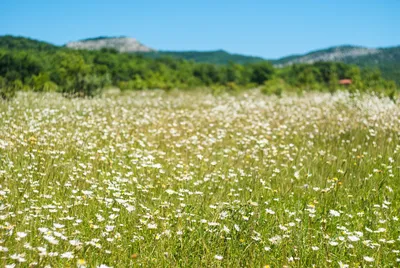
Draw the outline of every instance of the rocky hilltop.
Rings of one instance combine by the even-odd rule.
[[[379,49],[362,47],[358,46],[345,45],[341,46],[332,47],[327,49],[315,51],[302,55],[294,55],[282,58],[275,61],[276,65],[288,65],[296,63],[312,63],[320,61],[344,61],[349,58],[353,58],[363,56],[376,54],[381,52]]]
[[[150,52],[155,50],[142,44],[134,38],[126,37],[96,37],[98,38],[93,38],[72,42],[66,43],[66,47],[74,49],[98,50],[104,48],[108,48],[115,49],[120,52]]]

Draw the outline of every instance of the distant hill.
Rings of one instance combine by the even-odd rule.
[[[358,46],[344,45],[315,51],[302,55],[293,55],[277,59],[269,59],[269,61],[278,67],[281,67],[293,64],[302,64],[312,63],[320,61],[326,61],[343,62],[349,64],[354,64],[362,68],[379,69],[384,78],[396,81],[397,84],[400,85],[400,46],[385,48],[367,48]],[[268,60],[261,57],[249,56],[238,54],[232,54],[222,50],[200,52],[202,51],[185,51],[181,52],[163,51],[147,53],[144,54],[151,57],[170,56],[198,62],[202,62],[218,64],[225,64],[232,62],[242,64],[264,61]]]
[[[380,70],[384,78],[389,79],[396,81],[399,86],[400,84],[400,46],[396,46],[398,47],[382,48],[378,49],[379,53],[371,55],[365,55],[357,57],[348,57],[342,60],[343,62],[356,65],[362,68],[375,68]]]
[[[371,68],[380,70],[384,78],[394,80],[400,85],[400,46],[385,48],[368,48],[357,46],[345,45],[343,46],[338,46],[315,51],[302,55],[294,55],[270,61],[276,66],[285,66],[297,63],[311,63],[319,61],[331,61],[342,62],[350,64],[354,64],[362,68]]]
[[[343,61],[349,58],[354,58],[367,55],[373,55],[379,53],[379,49],[372,49],[363,47],[347,45],[343,45],[315,51],[302,55],[293,55],[286,57],[281,58],[277,60],[273,60],[275,65],[288,65],[298,63],[312,63],[320,61]]]
[[[223,50],[217,50],[213,51],[162,51],[145,53],[145,55],[151,57],[155,57],[168,56],[176,58],[180,58],[197,62],[209,63],[220,64],[227,64],[230,62],[238,63],[239,64],[243,64],[255,62],[265,61],[266,60],[260,57],[250,56],[238,54],[234,54],[227,52]]]
[[[55,45],[48,43],[49,42],[40,41],[24,37],[18,36],[7,35],[3,36],[0,36],[0,48],[7,49],[14,49],[35,50],[41,50],[41,51],[58,49],[59,47]]]
[[[231,62],[242,64],[258,62],[267,60],[261,57],[250,56],[230,53],[223,50],[207,51],[157,51],[142,44],[134,38],[126,37],[122,36],[118,37],[107,37],[101,36],[68,43],[63,47],[54,45],[49,43],[28,38],[7,35],[5,36],[0,36],[0,48],[7,49],[44,50],[52,50],[66,48],[96,50],[104,48],[109,48],[114,49],[120,52],[135,53],[140,53],[145,56],[154,58],[166,56],[207,63],[224,64]],[[315,51],[300,55],[293,55],[277,59],[269,59],[277,67],[300,63],[311,63],[319,61],[334,61],[357,65],[362,68],[375,68],[380,70],[384,78],[394,80],[400,86],[400,46],[384,48],[368,48],[359,46],[343,45]]]
[[[150,52],[155,50],[146,46],[142,44],[134,38],[126,37],[99,37],[86,39],[74,42],[70,42],[65,45],[67,48],[78,49],[95,50],[99,50],[103,48],[115,49],[119,52],[125,53],[138,52]]]

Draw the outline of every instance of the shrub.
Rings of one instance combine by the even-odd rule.
[[[261,88],[261,92],[266,95],[275,95],[279,97],[281,97],[283,92],[289,89],[289,87],[283,79],[278,78],[274,78],[265,82],[263,87]]]
[[[227,91],[232,93],[236,93],[240,91],[240,88],[236,83],[232,82],[228,82],[227,84],[226,82],[226,87],[225,87]]]
[[[384,94],[392,100],[392,101],[396,101],[398,95],[398,91],[396,87],[396,85],[394,81],[386,81],[385,86],[385,90]]]
[[[93,75],[86,75],[84,76],[78,75],[78,77],[74,79],[69,79],[66,83],[66,85],[62,88],[62,92],[66,95],[77,97],[93,97],[100,94],[105,87],[110,85],[111,81],[108,75],[101,76]]]
[[[214,85],[210,87],[213,95],[216,96],[220,95],[226,92],[226,88],[220,85]]]
[[[56,91],[58,88],[57,84],[51,81],[49,75],[46,73],[41,73],[33,76],[31,81],[32,87],[34,91],[45,92]]]
[[[147,87],[146,81],[142,79],[139,75],[135,75],[135,77],[133,80],[127,81],[120,81],[118,84],[118,88],[119,86],[120,90],[139,90],[146,89]]]
[[[10,82],[7,81],[7,80],[2,77],[0,77],[0,98],[4,100],[9,100],[15,97],[17,91],[22,90],[24,86],[22,82],[23,81],[17,80]]]

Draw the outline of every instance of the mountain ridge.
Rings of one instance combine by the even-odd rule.
[[[348,57],[356,57],[366,55],[375,54],[380,52],[380,48],[368,48],[363,46],[349,45],[340,45],[336,46],[332,46],[324,49],[320,49],[311,51],[304,54],[295,54],[283,57],[276,60],[272,60],[279,64],[283,64],[284,65],[288,64],[301,63],[313,63],[319,61],[339,61],[344,59]]]

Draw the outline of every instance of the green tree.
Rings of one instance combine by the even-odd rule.
[[[337,69],[336,65],[331,65],[330,69],[329,70],[329,75],[328,86],[329,92],[333,93],[337,90],[339,81],[337,73]]]
[[[273,77],[275,71],[271,63],[267,62],[258,62],[260,63],[255,63],[247,65],[251,70],[251,75],[250,82],[256,83],[257,85],[261,85],[265,82]]]
[[[34,75],[32,78],[32,83],[31,81],[33,91],[43,91],[45,92],[56,91],[58,88],[57,84],[56,84],[50,80],[50,77],[48,73],[39,73],[38,75]]]
[[[352,80],[352,84],[349,86],[353,89],[351,90],[357,90],[362,91],[364,88],[361,77],[361,73],[360,69],[356,66],[351,66],[346,72],[346,78],[348,78]]]
[[[315,76],[313,71],[313,67],[312,66],[308,66],[302,70],[299,74],[297,79],[300,86],[306,88],[304,89],[309,90],[313,88],[314,85],[315,87],[316,81]]]

